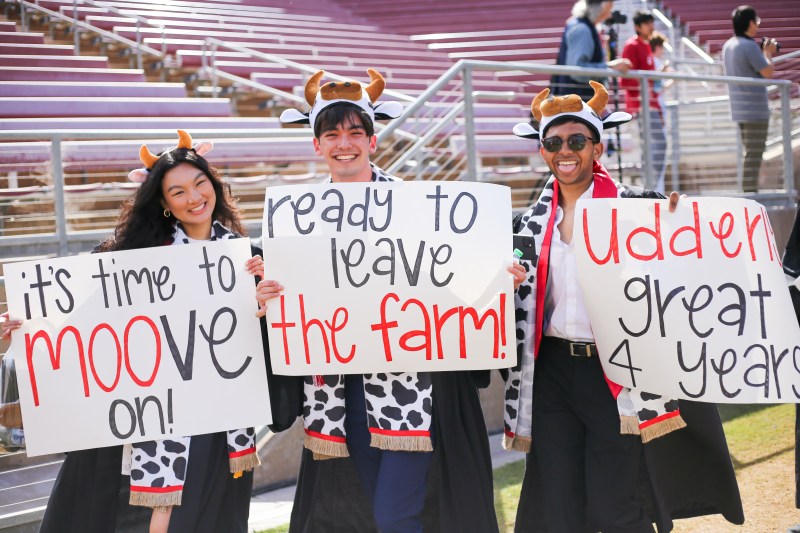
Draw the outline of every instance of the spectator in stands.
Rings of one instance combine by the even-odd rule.
[[[305,446],[290,526],[291,532],[350,531],[369,532],[377,529],[384,533],[435,531],[440,532],[499,531],[493,505],[492,470],[486,431],[476,387],[489,385],[487,372],[435,372],[309,376],[305,378],[304,401]],[[371,83],[364,88],[357,82],[320,84],[322,70],[310,78],[304,91],[311,110],[307,115],[290,108],[280,118],[285,122],[312,124],[314,151],[326,161],[332,183],[394,182],[400,180],[369,162],[377,148],[374,120],[399,116],[402,107],[396,102],[376,103],[384,88],[384,79],[370,68]],[[402,407],[403,416],[394,420],[372,411],[374,406]],[[396,387],[417,391],[412,401],[395,399]],[[257,296],[262,303],[278,294],[264,283]],[[519,263],[512,270],[517,284],[525,274]],[[363,493],[356,485],[360,479]],[[368,505],[361,504],[365,494]]]
[[[626,73],[632,67],[626,58],[618,58],[611,61],[606,60],[606,53],[599,34],[597,26],[609,18],[613,8],[613,0],[577,0],[572,9],[572,16],[567,22],[563,33],[556,64],[588,68],[607,69],[609,73],[616,72]],[[576,93],[585,101],[592,97],[593,92],[587,84],[590,79],[604,83],[604,78],[577,77],[562,75],[555,75],[550,79],[554,94]]]
[[[647,187],[662,193],[665,189],[664,179],[666,160],[667,141],[662,109],[657,95],[653,89],[653,83],[649,82],[650,87],[649,110],[650,129],[649,140],[650,161],[644,164],[652,162],[651,175],[655,180]],[[654,30],[655,18],[649,10],[637,10],[632,18],[636,34],[630,37],[623,46],[622,57],[629,60],[633,69],[640,70],[655,70],[655,59],[649,41]],[[620,83],[625,90],[626,98],[626,111],[636,118],[640,118],[641,112],[640,80],[632,78],[623,78]],[[640,143],[644,146],[643,124],[640,119]]]
[[[675,70],[670,67],[669,59],[666,56],[666,45],[668,41],[667,36],[655,30],[651,35],[649,42],[653,53],[654,63],[654,70],[661,72],[669,72]],[[659,106],[663,113],[665,108],[664,92],[673,85],[674,80],[653,80],[653,91],[657,96]]]
[[[760,169],[768,131],[770,113],[768,105],[766,86],[750,86],[731,84],[729,89],[732,120],[737,122],[740,140],[744,151],[739,170],[744,192],[757,192]],[[775,70],[771,59],[777,50],[777,42],[773,39],[765,39],[759,44],[754,40],[758,32],[760,21],[754,8],[748,5],[743,5],[736,8],[732,14],[734,35],[724,44],[722,53],[726,76],[757,78],[772,78]]]
[[[255,432],[250,428],[212,434],[69,452],[56,479],[40,529],[44,533],[107,533],[135,523],[149,522],[149,533],[218,532],[246,533],[253,479],[252,469],[260,463],[255,450]],[[123,204],[114,234],[98,246],[96,251],[114,251],[236,238],[245,234],[234,200],[203,155],[211,149],[211,143],[201,143],[193,148],[190,135],[179,130],[180,144],[156,157],[143,145],[139,155],[147,168],[131,172],[131,178],[142,183],[136,193]],[[299,414],[299,381],[291,378],[269,376],[274,431],[287,429]],[[254,255],[247,263],[247,271],[258,277],[264,276],[260,249],[253,248]],[[5,338],[22,324],[18,321],[6,321],[1,333]],[[130,494],[130,506],[119,494]],[[265,358],[269,354],[263,330]],[[150,507],[144,514],[135,506]],[[130,479],[120,473],[127,469]]]
[[[632,119],[628,113],[615,112],[602,119],[609,96],[601,84],[590,82],[597,94],[586,104],[577,95],[549,98],[548,88],[534,98],[531,109],[539,127],[524,123],[514,127],[514,133],[525,138],[540,138],[540,152],[552,173],[538,201],[514,220],[514,232],[533,236],[536,260],[526,264],[529,275],[517,292],[516,307],[519,361],[506,380],[505,448],[528,452],[515,531],[577,532],[581,531],[652,532],[655,521],[659,531],[670,531],[672,516],[688,517],[721,511],[730,522],[744,522],[739,494],[719,417],[715,405],[677,401],[618,386],[605,378],[594,340],[595,336],[576,279],[568,273],[576,271],[574,236],[575,207],[579,198],[665,198],[659,193],[616,183],[599,160],[604,150],[602,132]],[[678,201],[678,193],[672,193],[669,204],[673,211]]]

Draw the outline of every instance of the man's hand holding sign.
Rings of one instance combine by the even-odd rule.
[[[665,200],[602,200],[580,201],[575,215],[580,281],[586,300],[604,370],[611,380],[623,385],[673,397],[720,403],[797,402],[800,397],[800,331],[793,313],[766,209],[753,201],[732,199],[683,199],[673,214],[668,212]]]

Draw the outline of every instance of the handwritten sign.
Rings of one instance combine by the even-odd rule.
[[[668,213],[667,200],[580,200],[576,212],[576,239],[579,275],[597,345],[608,377],[619,384],[675,398],[724,403],[794,403],[800,400],[800,330],[792,307],[773,234],[765,208],[752,200],[706,198],[681,200],[675,213]]]
[[[22,262],[4,266],[10,315],[25,320],[12,337],[28,453],[34,455],[242,428],[271,422],[261,330],[256,314],[255,281],[243,268],[251,253],[247,239],[231,240]]]
[[[267,278],[278,280],[286,290],[268,305],[268,321],[273,369],[277,374],[298,375],[483,369],[513,366],[516,362],[512,278],[507,269],[513,256],[510,226],[510,193],[508,187],[471,183],[380,183],[297,185],[268,188],[265,203],[263,239]]]

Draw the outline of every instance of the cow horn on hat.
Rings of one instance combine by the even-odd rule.
[[[602,84],[591,80],[589,83],[594,90],[595,94],[586,104],[593,109],[598,116],[601,116],[607,105],[609,97],[608,92]]]
[[[141,145],[139,155],[140,159],[145,166],[145,168],[151,168],[155,164],[158,159],[158,156],[149,151],[146,145]]]
[[[535,97],[531,104],[531,111],[535,120],[540,123],[542,119],[541,104],[549,95],[550,91],[549,88],[545,88]]]
[[[179,148],[191,149],[193,141],[190,134],[184,130],[177,130],[179,139],[177,146]]]
[[[317,95],[319,91],[319,83],[321,79],[324,74],[324,70],[320,70],[310,77],[305,86],[305,98],[309,105],[312,106],[314,105]]]
[[[371,80],[370,84],[364,88],[372,103],[376,102],[383,92],[385,85],[385,81],[381,74],[375,70],[370,68],[367,71],[370,76]]]

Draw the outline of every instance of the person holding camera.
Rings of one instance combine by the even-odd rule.
[[[766,86],[750,86],[731,84],[729,89],[732,120],[736,122],[744,152],[739,170],[742,180],[742,188],[744,192],[757,192],[762,156],[765,148],[770,112],[768,106]],[[755,40],[761,22],[753,6],[743,5],[736,8],[732,14],[734,34],[724,45],[722,53],[726,76],[761,78],[771,78],[774,73],[772,58],[779,48],[778,42],[774,39],[763,38],[760,43]]]
[[[613,12],[613,0],[578,0],[572,8],[572,16],[567,22],[563,33],[556,64],[560,65],[607,69],[611,72],[616,71],[626,73],[632,67],[627,59],[620,58],[607,61],[606,53],[601,41],[597,26],[612,19],[625,18],[620,12]],[[605,84],[605,78],[576,77],[556,74],[551,77],[551,87],[555,95],[577,94],[585,101],[591,99],[594,93],[588,83],[590,79]]]
[[[641,110],[640,80],[633,78],[622,78],[619,84],[625,89],[626,103],[626,111],[637,118],[643,113],[649,112],[650,124],[649,138],[652,169],[652,174],[655,178],[654,182],[648,184],[648,188],[663,193],[665,189],[664,177],[666,166],[666,156],[667,146],[666,133],[662,109],[652,81],[649,82],[650,92],[648,111]],[[655,19],[652,13],[648,10],[637,10],[632,18],[636,34],[632,36],[625,42],[622,53],[622,57],[630,61],[633,69],[640,70],[655,70],[655,59],[649,40],[654,31]],[[640,143],[645,143],[644,135],[640,135]],[[640,122],[640,133],[644,132]]]

